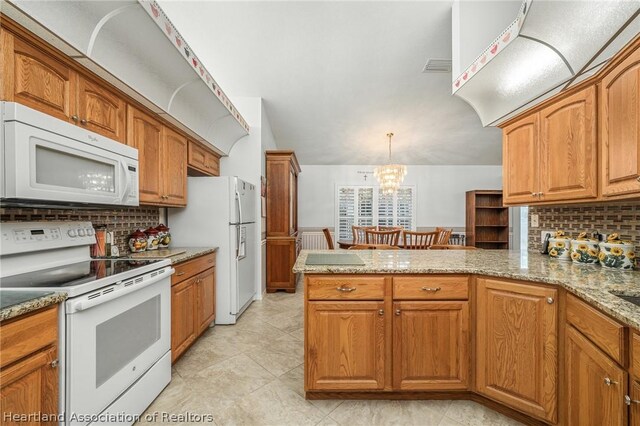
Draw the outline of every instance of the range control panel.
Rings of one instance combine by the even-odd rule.
[[[0,256],[11,254],[22,253],[42,250],[95,244],[95,232],[91,222],[16,222],[14,223],[3,223],[0,230]]]

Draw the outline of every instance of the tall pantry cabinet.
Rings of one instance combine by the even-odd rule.
[[[267,251],[266,256],[267,292],[274,292],[278,290],[284,290],[291,293],[295,292],[296,277],[292,270],[294,264],[301,247],[301,239],[298,233],[297,205],[298,175],[301,171],[298,161],[293,151],[278,151],[266,151],[266,177],[267,181],[266,204],[266,221]]]

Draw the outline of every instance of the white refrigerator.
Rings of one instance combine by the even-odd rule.
[[[238,318],[253,301],[256,291],[256,203],[257,197],[255,185],[231,176],[221,177],[188,177],[187,208],[168,208],[168,223],[172,237],[172,247],[193,247],[218,246],[216,258],[216,324],[235,324]]]

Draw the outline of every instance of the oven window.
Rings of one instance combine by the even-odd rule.
[[[161,296],[158,295],[98,325],[96,329],[96,389],[104,383],[160,339],[161,335]]]
[[[116,167],[112,164],[91,159],[36,145],[36,183],[66,188],[76,188],[89,191],[115,193],[115,181]]]

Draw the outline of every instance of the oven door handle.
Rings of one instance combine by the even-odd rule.
[[[75,301],[67,302],[67,313],[71,314],[83,311],[110,301],[121,297],[156,283],[161,280],[168,278],[175,272],[175,268],[169,268],[165,273],[159,274],[152,278],[139,284],[134,284],[123,289],[106,294],[90,300],[86,299]]]

